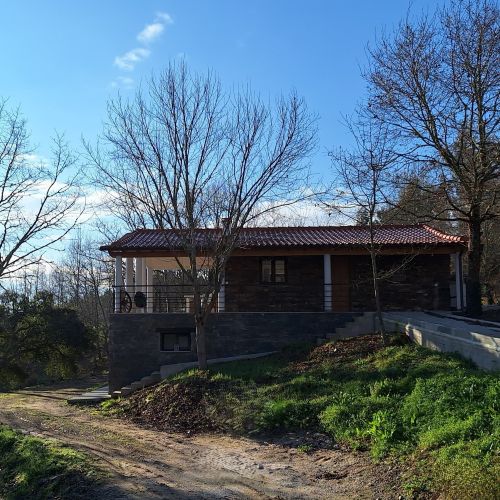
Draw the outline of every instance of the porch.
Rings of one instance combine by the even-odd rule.
[[[208,282],[208,263],[200,257],[198,264],[200,271],[200,291],[204,300],[209,300],[213,312],[219,313],[236,312],[341,312],[374,310],[369,256],[365,253],[356,255],[323,254],[273,255],[248,255],[231,257],[227,264],[219,292],[214,294]],[[192,285],[184,278],[176,258],[169,257],[126,257],[116,256],[114,313],[194,313],[194,294]],[[459,270],[450,288],[450,253],[434,253],[416,255],[413,261],[381,283],[381,293],[385,310],[437,309],[443,310],[452,308],[452,303],[459,310],[463,304],[463,288],[459,253],[452,254],[455,269]],[[403,255],[386,254],[379,257],[381,269],[397,268],[404,259]]]

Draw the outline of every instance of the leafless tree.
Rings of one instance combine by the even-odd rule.
[[[206,348],[205,325],[220,289],[224,268],[242,228],[271,207],[291,204],[303,196],[307,173],[304,162],[315,144],[315,120],[307,110],[304,102],[295,95],[280,98],[274,108],[249,90],[226,92],[213,74],[197,75],[190,72],[184,64],[169,66],[158,78],[152,77],[145,91],[139,91],[133,100],[126,102],[119,97],[108,104],[108,118],[100,145],[92,147],[87,143],[87,151],[96,170],[95,182],[108,193],[108,208],[131,229],[139,227],[165,228],[174,230],[189,261],[189,266],[179,265],[193,286],[197,351],[200,368],[206,369]],[[205,271],[209,277],[209,286],[203,288],[199,263],[199,257],[205,258]]]
[[[84,324],[94,332],[95,351],[97,364],[102,364],[102,360],[106,357],[108,333],[109,329],[109,314],[112,298],[109,293],[113,281],[114,267],[111,259],[98,250],[99,245],[88,235],[83,235],[81,231],[76,231],[73,238],[67,248],[63,258],[57,267],[51,274],[57,279],[58,275],[62,275],[64,280],[65,292],[64,304],[73,307]]]
[[[500,11],[497,0],[454,0],[431,16],[425,15],[415,20],[408,16],[393,32],[383,35],[373,48],[369,49],[370,63],[365,75],[370,89],[369,108],[373,116],[398,135],[398,150],[400,158],[423,170],[410,173],[425,179],[434,178],[434,185],[443,187],[448,207],[439,218],[466,224],[469,235],[468,260],[467,311],[474,316],[481,313],[480,275],[482,246],[481,239],[484,224],[500,215],[500,192],[498,180],[500,173]]]
[[[390,195],[391,185],[390,181],[397,158],[394,152],[393,138],[385,126],[367,119],[360,114],[354,119],[347,119],[346,123],[353,141],[353,147],[348,150],[341,148],[330,152],[335,174],[335,183],[333,189],[330,189],[330,198],[323,202],[327,209],[339,212],[346,218],[351,220],[358,224],[367,226],[369,235],[366,246],[370,256],[371,270],[371,280],[373,288],[377,317],[383,342],[387,341],[382,312],[382,304],[380,294],[380,284],[381,280],[388,277],[387,271],[381,271],[378,262],[381,246],[377,241],[378,221],[378,212],[387,205],[387,200]],[[404,258],[401,267],[405,263]]]
[[[6,101],[0,101],[0,287],[3,280],[18,276],[42,261],[46,251],[62,240],[75,225],[83,210],[79,202],[80,194],[77,185],[76,161],[62,137],[58,137],[54,140],[52,162],[46,162],[36,157],[30,143],[25,120],[18,110],[9,110]]]

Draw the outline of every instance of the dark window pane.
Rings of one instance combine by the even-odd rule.
[[[178,340],[179,350],[189,350],[190,344],[190,336],[187,334],[183,334],[185,335],[178,335]]]
[[[272,280],[272,263],[271,259],[263,259],[261,262],[261,278],[263,282],[271,282]]]
[[[275,281],[280,283],[285,282],[285,263],[284,259],[276,259],[275,262]]]
[[[174,346],[176,342],[176,337],[178,337],[174,334],[163,334],[163,350],[174,350]]]

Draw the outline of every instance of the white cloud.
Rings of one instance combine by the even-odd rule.
[[[128,90],[133,88],[135,83],[135,81],[133,78],[124,76],[119,76],[114,80],[112,81],[110,85],[112,88],[116,88],[120,87]]]
[[[143,44],[147,44],[153,41],[159,37],[163,33],[165,26],[169,24],[173,24],[173,19],[168,13],[160,12],[156,14],[154,22],[145,26],[143,30],[137,35],[137,40]]]
[[[136,64],[140,62],[146,58],[150,55],[150,50],[140,47],[131,50],[127,52],[121,56],[117,56],[114,61],[114,64],[121,69],[130,71],[134,69]]]
[[[164,30],[166,25],[173,23],[173,19],[168,13],[162,12],[158,12],[153,22],[145,26],[143,30],[137,35],[137,40],[143,45],[147,45],[160,37]],[[150,55],[151,51],[147,48],[143,47],[137,47],[120,56],[116,56],[114,60],[114,65],[123,70],[130,71],[134,70],[135,66]],[[129,88],[134,82],[122,82],[123,85]],[[118,81],[111,82],[112,87],[118,86]]]
[[[151,42],[160,36],[164,30],[164,24],[160,22],[155,22],[145,26],[145,27],[137,36],[137,40],[142,43],[146,44]]]
[[[173,24],[173,22],[174,22],[172,18],[168,13],[163,12],[159,12],[156,15],[156,19],[159,21],[161,21],[165,24]]]

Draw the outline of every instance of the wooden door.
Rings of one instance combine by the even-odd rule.
[[[336,312],[343,312],[350,311],[351,307],[350,300],[350,281],[349,256],[332,256],[332,298],[333,302],[332,306],[332,310]]]

